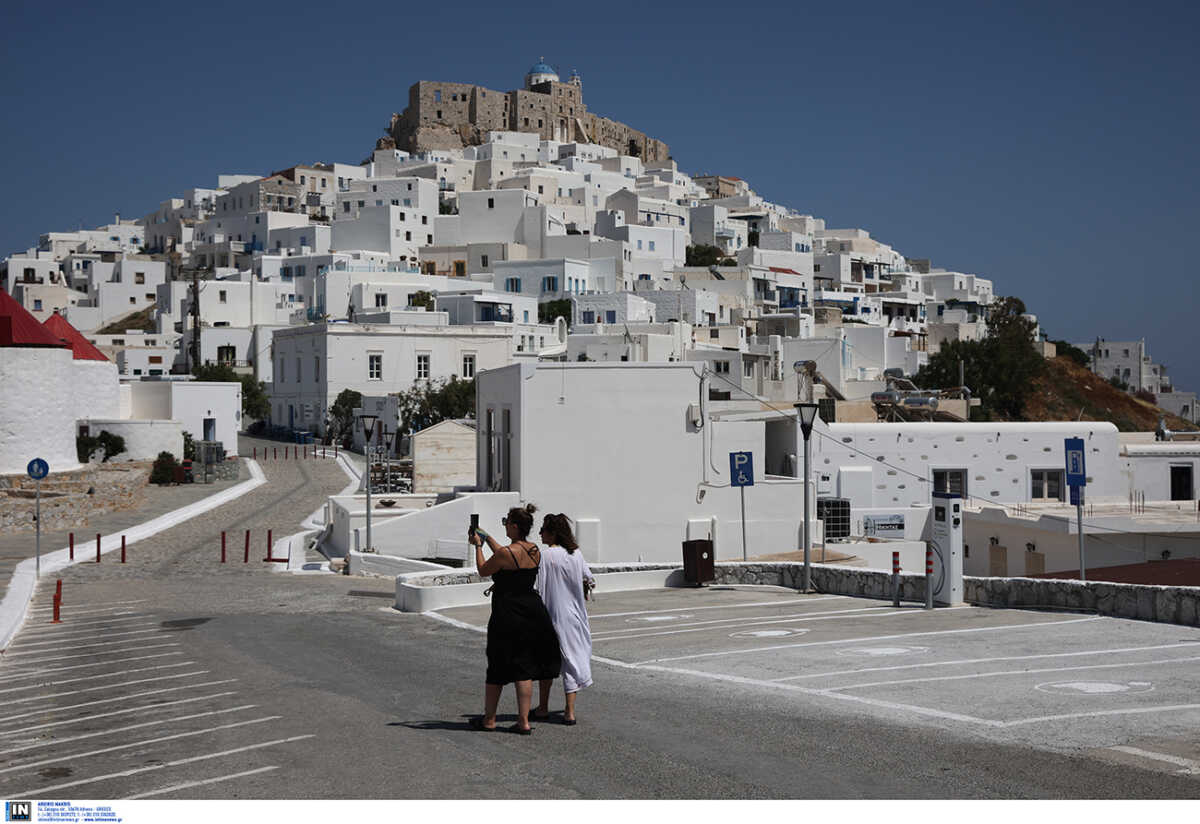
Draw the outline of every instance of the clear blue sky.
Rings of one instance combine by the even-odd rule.
[[[1200,112],[1200,7],[1193,3],[853,3],[651,4],[339,3],[53,4],[6,0],[2,10],[0,178],[4,181],[0,254],[35,246],[39,233],[143,215],[189,186],[213,186],[219,172],[265,173],[297,163],[362,160],[418,78],[474,82],[505,91],[517,87],[536,58],[581,71],[588,109],[631,124],[669,143],[682,170],[743,176],[763,196],[826,219],[830,227],[859,226],[908,255],[994,279],[997,294],[1021,296],[1055,339],[1146,338],[1153,358],[1166,363],[1178,388],[1200,390],[1196,295]]]

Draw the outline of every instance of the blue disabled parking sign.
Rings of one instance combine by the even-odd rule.
[[[49,469],[48,463],[44,460],[40,458],[35,458],[28,463],[27,468],[27,472],[30,478],[36,480],[44,479],[48,475]]]
[[[754,485],[754,477],[752,459],[752,452],[730,452],[730,467],[731,487],[742,487]]]

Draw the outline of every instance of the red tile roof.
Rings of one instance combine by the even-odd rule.
[[[50,332],[30,313],[4,290],[0,288],[0,347],[62,347],[66,345],[61,339]]]
[[[768,267],[771,271],[779,273],[788,273],[798,275],[802,274],[789,268],[776,267],[772,267]]]
[[[73,358],[77,360],[91,360],[108,362],[108,358],[104,355],[62,316],[55,312],[43,325],[47,330],[70,346],[73,352]]]

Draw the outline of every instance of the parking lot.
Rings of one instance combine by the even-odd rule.
[[[686,677],[735,684],[746,691],[782,691],[800,704],[811,702],[894,721],[950,728],[991,740],[1077,754],[1144,769],[1200,777],[1200,629],[1052,610],[994,609],[966,606],[925,611],[918,605],[830,595],[804,595],[777,587],[711,587],[699,589],[667,589],[604,594],[590,608],[595,659],[616,668],[667,672]],[[481,631],[487,626],[488,606],[444,610],[442,618]]]

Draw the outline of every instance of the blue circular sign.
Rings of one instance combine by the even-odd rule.
[[[31,479],[40,480],[46,477],[49,472],[49,467],[46,461],[40,458],[35,458],[28,463],[27,472]]]

